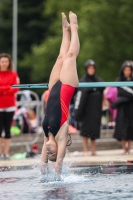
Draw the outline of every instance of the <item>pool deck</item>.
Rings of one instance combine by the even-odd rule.
[[[116,150],[109,150],[103,151],[105,150],[99,151],[97,151],[97,155],[95,156],[84,156],[83,157],[82,152],[78,152],[68,153],[65,158],[64,161],[65,162],[70,163],[73,165],[129,165],[133,165],[133,163],[130,162],[131,161],[133,162],[133,150],[130,155],[124,155],[122,150],[120,149]],[[0,167],[4,166],[8,167],[9,166],[21,166],[34,165],[39,163],[41,159],[37,158],[33,158],[31,159],[22,159],[14,160],[16,159],[4,160],[0,160]]]

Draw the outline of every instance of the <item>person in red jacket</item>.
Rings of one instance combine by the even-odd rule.
[[[15,93],[20,89],[13,89],[12,86],[14,84],[19,84],[19,78],[16,72],[13,71],[13,66],[11,58],[11,56],[5,53],[1,54],[0,55],[0,158],[9,158],[9,151],[11,139],[10,128],[13,116],[16,109],[16,102]],[[2,139],[2,131],[6,132],[5,133],[5,137],[3,141]],[[4,140],[4,149],[2,152],[2,143]]]

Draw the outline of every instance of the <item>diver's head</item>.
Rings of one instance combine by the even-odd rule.
[[[49,160],[53,162],[56,162],[58,147],[54,137],[49,137],[49,140],[46,144],[46,148],[48,159]]]

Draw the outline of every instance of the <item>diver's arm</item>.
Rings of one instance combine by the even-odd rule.
[[[62,170],[63,160],[65,156],[67,141],[68,143],[68,138],[63,140],[62,139],[62,143],[61,140],[58,144],[58,151],[57,158],[55,166],[55,174],[57,175],[61,175]]]
[[[57,175],[57,176],[61,175],[62,170],[63,160],[65,156],[66,148],[68,141],[68,123],[66,122],[61,129],[61,133],[58,141],[58,150],[56,162],[55,167],[55,175]]]
[[[41,173],[44,174],[47,172],[47,168],[48,158],[46,148],[46,143],[48,140],[48,139],[45,135],[44,137],[44,142],[41,155],[41,164],[40,162],[41,168]]]

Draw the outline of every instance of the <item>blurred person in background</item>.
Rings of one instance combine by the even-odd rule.
[[[124,154],[130,153],[131,146],[131,142],[133,139],[133,87],[129,87],[123,86],[125,87],[119,87],[118,90],[118,98],[112,105],[113,108],[117,108],[118,110],[117,116],[116,119],[116,124],[114,137],[122,142],[122,147],[124,151]],[[133,69],[132,62],[130,61],[125,61],[122,65],[120,72],[120,74],[116,81],[133,81]]]
[[[104,94],[105,98],[108,102],[109,106],[109,120],[108,127],[109,129],[113,129],[115,126],[115,121],[117,114],[117,109],[111,107],[112,104],[117,100],[118,96],[118,91],[116,87],[106,87],[105,91],[104,89]]]
[[[107,87],[106,87],[103,92],[102,108],[102,112],[101,123],[101,129],[107,129],[108,128],[108,124],[110,116],[109,107],[109,103],[106,97],[106,95]]]
[[[96,155],[96,144],[95,140],[100,137],[100,131],[102,108],[102,100],[103,92],[104,88],[96,88],[92,87],[94,88],[81,88],[79,89],[76,97],[75,106],[75,119],[78,121],[83,122],[80,124],[82,124],[80,128],[80,134],[82,137],[83,145],[84,155],[89,155],[88,152],[88,138],[90,138],[91,142],[90,148],[91,150],[91,154],[92,156]],[[85,69],[86,73],[80,80],[80,82],[102,82],[102,79],[96,76],[96,65],[94,61],[90,59],[85,63]]]
[[[34,111],[34,110],[23,107],[19,108],[15,111],[13,118],[12,127],[17,127],[17,129],[19,128],[21,133],[26,134],[31,133],[35,133],[37,132],[38,124],[38,120],[35,112]],[[13,131],[12,133],[14,133]]]
[[[11,141],[11,137],[10,128],[13,117],[14,112],[16,109],[16,102],[15,93],[20,89],[13,89],[12,86],[13,85],[19,84],[19,78],[16,72],[13,72],[13,64],[11,58],[12,57],[8,54],[5,53],[1,54],[0,55],[0,156],[1,160],[3,158],[8,159],[9,157],[9,150]],[[6,132],[5,133],[5,137],[6,138],[2,139],[2,131]],[[2,152],[2,144],[4,140],[4,149]]]

